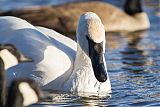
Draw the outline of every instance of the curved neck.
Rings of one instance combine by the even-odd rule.
[[[4,63],[1,57],[0,58],[0,107],[3,107],[5,105],[6,99],[6,88],[5,75],[5,68],[4,70],[5,66],[4,68]]]
[[[124,6],[124,10],[127,14],[131,15],[135,15],[135,14],[143,12],[142,5],[141,4],[141,0],[126,0],[126,2]]]
[[[87,95],[92,94],[90,95],[94,94],[97,95],[102,92],[111,92],[111,87],[109,77],[106,82],[100,83],[95,77],[94,72],[93,70],[91,61],[89,57],[82,49],[79,44],[77,44],[77,48],[76,59],[75,59],[73,71],[69,79],[65,84],[63,88],[65,89],[63,90],[74,92],[78,92],[78,96],[79,94],[81,95],[82,93]],[[108,73],[107,74],[108,76]]]
[[[84,52],[79,44],[77,46],[77,51],[76,55],[75,64],[74,63],[75,67],[74,68],[88,67],[89,67],[89,69],[93,70],[92,66],[90,65],[92,65],[91,62],[91,61],[88,55]]]
[[[91,61],[87,54],[83,51],[79,45],[79,43],[77,47],[77,52],[75,61],[74,65],[75,65],[74,67],[73,74],[72,74],[74,78],[72,79],[74,79],[74,83],[73,83],[74,85],[73,90],[79,92],[88,92],[90,93],[98,91],[98,88],[100,84],[95,77],[94,72],[93,70]]]

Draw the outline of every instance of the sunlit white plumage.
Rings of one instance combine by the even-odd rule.
[[[7,16],[0,18],[0,27],[4,29],[0,29],[1,36],[0,37],[0,43],[12,43],[21,51],[27,56],[31,57],[35,61],[33,62],[23,63],[16,66],[12,68],[7,71],[8,81],[13,81],[11,80],[17,77],[29,77],[33,79],[44,89],[54,90],[80,92],[99,93],[97,94],[103,93],[107,93],[111,92],[111,86],[107,71],[107,80],[104,82],[100,82],[95,78],[92,66],[91,61],[88,55],[88,43],[86,39],[86,33],[90,39],[97,43],[104,41],[103,42],[103,52],[105,49],[105,35],[104,28],[98,16],[91,12],[89,12],[81,16],[79,23],[79,27],[77,29],[77,43],[70,39],[60,34],[55,31],[45,28],[41,27],[35,27],[24,20],[14,17]],[[85,26],[90,28],[90,32],[85,30]],[[98,29],[99,33],[93,31],[91,27],[94,29]],[[93,28],[94,24],[101,27],[97,27]],[[104,69],[107,69],[106,64]],[[103,57],[104,59],[104,54]],[[105,59],[104,62],[105,63]]]

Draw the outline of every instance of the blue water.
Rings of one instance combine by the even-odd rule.
[[[117,107],[160,107],[160,16],[158,16],[158,12],[160,12],[158,5],[158,0],[148,0],[149,2],[146,0],[144,8],[148,14],[150,19],[151,24],[151,28],[146,31],[136,32],[127,34],[123,33],[106,33],[106,53],[105,57],[107,61],[108,70],[112,86],[112,91],[111,98],[108,97],[104,98],[99,98],[95,97],[91,98],[83,97],[79,97],[79,96],[67,93],[49,93],[54,97],[47,101],[43,101],[35,105],[39,107],[42,106],[52,107],[51,106],[91,106],[99,106],[104,107],[102,106]],[[70,1],[77,1],[75,0],[0,0],[0,10],[5,10],[19,8],[36,5],[44,5],[53,4],[55,5]],[[110,3],[117,5],[122,8],[122,2],[118,2],[121,0],[104,0]]]

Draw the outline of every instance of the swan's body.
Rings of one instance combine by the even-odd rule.
[[[18,18],[12,17],[0,17],[0,27],[4,29],[0,29],[1,36],[0,37],[0,43],[11,43],[15,45],[18,49],[34,60],[35,61],[30,63],[20,64],[12,68],[7,71],[8,75],[8,80],[11,81],[15,78],[20,77],[28,77],[33,79],[44,89],[50,90],[54,90],[74,92],[80,92],[99,93],[97,94],[103,93],[107,93],[111,92],[111,87],[105,63],[104,53],[105,49],[105,34],[103,26],[98,16],[93,13],[87,13],[80,18],[79,25],[77,29],[77,34],[78,44],[72,40],[52,30],[45,28],[39,27],[35,27],[30,24],[24,20]],[[98,47],[94,50],[90,44],[92,44]],[[94,57],[95,54],[99,55],[95,60]],[[88,40],[87,41],[86,36],[88,36]]]
[[[43,86],[55,79],[60,75],[61,75],[66,71],[68,70],[71,65],[71,61],[68,56],[64,52],[57,48],[55,47],[61,44],[55,44],[59,42],[53,40],[53,41],[46,35],[44,34],[39,30],[38,29],[27,22],[21,19],[20,19],[13,17],[3,17],[1,18],[0,19],[0,26],[4,28],[4,30],[2,29],[1,31],[2,35],[0,36],[1,40],[0,42],[3,43],[10,43],[14,44],[17,48],[28,56],[32,57],[34,61],[34,62],[23,65],[24,64],[15,67],[12,69],[8,71],[9,75],[9,79],[16,77],[26,76],[37,80]],[[56,71],[59,73],[52,72],[53,71],[51,70]],[[53,59],[51,58],[52,56],[53,58]],[[50,54],[52,55],[47,55]],[[60,56],[62,55],[63,57]],[[64,60],[66,61],[61,61]],[[60,64],[61,66],[58,65]]]

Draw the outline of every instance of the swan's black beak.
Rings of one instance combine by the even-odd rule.
[[[105,66],[103,54],[104,54],[103,51],[103,42],[99,43],[96,43],[92,41],[92,40],[88,38],[88,35],[87,37],[89,46],[89,56],[91,60],[94,73],[94,74],[96,78],[99,82],[105,82],[107,79],[107,72]]]

